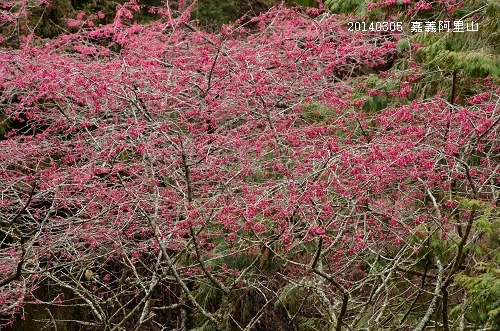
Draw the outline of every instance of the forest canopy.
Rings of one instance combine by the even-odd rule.
[[[231,3],[205,2],[130,2],[26,1],[0,0],[0,327],[9,330],[176,330],[180,331],[273,330],[495,330],[500,324],[500,99],[499,24],[494,15],[499,5],[493,1],[326,1],[307,8],[250,4],[252,9],[236,20],[229,14]],[[411,32],[411,21],[477,22],[477,31]],[[348,29],[352,22],[368,22],[368,29]],[[388,22],[387,29],[369,29],[372,22]]]

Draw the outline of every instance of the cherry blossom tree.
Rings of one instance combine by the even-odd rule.
[[[19,49],[0,50],[0,102],[5,130],[1,140],[0,309],[5,325],[18,317],[31,319],[29,307],[40,305],[50,312],[43,322],[93,330],[262,330],[282,328],[297,330],[409,329],[422,330],[431,324],[467,328],[467,298],[454,279],[464,270],[472,270],[478,260],[488,256],[475,251],[494,230],[490,225],[498,217],[499,175],[499,88],[491,78],[477,79],[481,90],[459,106],[440,96],[425,100],[411,99],[412,86],[425,76],[425,70],[412,62],[401,84],[391,91],[363,86],[359,78],[371,72],[387,80],[388,74],[378,69],[393,58],[400,35],[348,31],[341,16],[279,8],[255,18],[245,18],[214,35],[198,30],[188,11],[178,12],[169,7],[156,9],[163,19],[145,25],[134,24],[133,15],[141,6],[133,1],[118,7],[116,17],[110,25],[97,26],[83,14],[68,24],[77,30],[34,45],[28,35]],[[380,112],[363,111],[361,107],[368,95],[389,95],[395,103]],[[65,317],[55,316],[59,308],[72,313]],[[494,319],[486,319],[483,326],[492,326]]]

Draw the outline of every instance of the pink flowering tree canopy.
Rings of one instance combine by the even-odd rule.
[[[403,33],[347,31],[345,17],[314,10],[275,8],[255,18],[246,18],[215,33],[202,32],[189,18],[191,7],[179,12],[167,7],[153,9],[162,19],[146,24],[133,21],[140,4],[133,1],[117,7],[115,19],[109,24],[93,24],[103,14],[79,15],[67,23],[73,29],[50,40],[40,40],[32,33],[19,34],[20,46],[0,48],[0,190],[0,323],[14,327],[25,319],[39,318],[50,324],[89,330],[365,330],[424,329],[434,323],[449,329],[461,325],[492,326],[500,319],[499,307],[489,307],[482,318],[467,315],[474,293],[474,275],[498,273],[498,256],[491,255],[499,234],[500,90],[496,78],[484,77],[458,101],[448,99],[449,91],[441,91],[429,99],[418,98],[418,84],[426,75],[426,68],[396,50]],[[2,1],[1,24],[15,32],[16,19],[31,2]],[[386,64],[404,55],[409,59],[405,70],[382,71]],[[390,101],[380,110],[367,107],[376,97]],[[32,312],[41,308],[53,313],[40,318]]]

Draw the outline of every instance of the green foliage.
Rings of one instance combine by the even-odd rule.
[[[271,168],[266,168],[265,171],[257,171],[251,174],[245,176],[245,182],[252,183],[264,183],[269,180],[272,179],[282,179],[283,175],[280,173],[276,172]]]
[[[200,26],[214,26],[219,27],[223,24],[228,23],[238,18],[239,12],[237,4],[234,0],[225,1],[215,0],[204,0],[197,2],[195,9],[193,13],[194,18],[200,21]]]
[[[478,31],[435,33],[422,32],[401,39],[397,46],[398,60],[394,63],[392,72],[399,70],[406,70],[409,56],[424,66],[427,71],[420,79],[412,84],[413,93],[405,97],[410,100],[417,98],[424,99],[444,92],[444,96],[451,94],[452,86],[452,73],[456,72],[459,78],[455,86],[456,92],[455,96],[461,95],[461,100],[465,100],[467,96],[479,91],[472,91],[475,85],[473,79],[489,77],[500,78],[500,22],[496,16],[500,10],[498,1],[470,0],[464,1],[463,6],[451,12],[446,11],[440,3],[431,3],[431,9],[414,12],[411,17],[407,15],[406,10],[413,7],[415,3],[405,4],[401,1],[391,5],[367,10],[367,4],[380,2],[365,0],[326,0],[324,5],[334,13],[343,13],[356,15],[358,21],[366,22],[387,19],[401,21],[405,27],[410,26],[410,21],[421,20],[462,20],[465,26],[473,24],[479,24]],[[379,95],[367,98],[362,108],[366,111],[377,111],[386,107],[387,100]],[[410,33],[409,29],[404,33]],[[416,51],[412,52],[412,46]]]
[[[326,8],[328,8],[334,13],[354,13],[358,15],[366,13],[366,0],[325,0],[324,4]]]
[[[221,257],[217,259],[210,260],[207,264],[213,268],[219,267],[222,265],[226,265],[230,269],[242,270],[249,266],[253,261],[255,257],[250,256],[246,254],[229,254],[232,245],[223,238],[222,237],[217,240],[217,245],[214,249],[213,253]]]
[[[335,112],[333,108],[322,104],[317,102],[306,105],[302,110],[301,115],[304,119],[310,123],[327,122],[329,118],[335,116]]]
[[[468,209],[477,209],[479,208],[484,205],[478,200],[476,199],[458,198],[460,205]]]
[[[298,326],[299,330],[300,331],[320,331],[325,330],[325,324],[323,320],[319,318],[309,317],[307,318],[301,318]]]
[[[401,0],[389,7],[385,7],[368,9],[367,4],[379,2],[380,1],[360,0],[325,0],[324,3],[325,7],[335,14],[354,14],[359,20],[359,22],[367,22],[388,21],[388,18],[394,18],[393,15],[400,16],[406,10],[405,5]],[[397,20],[391,19],[395,21]]]
[[[477,24],[477,31],[428,33],[424,32],[415,34],[409,38],[414,46],[418,45],[414,59],[423,65],[427,70],[425,77],[414,85],[414,90],[420,98],[426,98],[441,92],[447,92],[443,95],[450,95],[453,88],[460,100],[466,100],[467,96],[480,92],[475,89],[475,79],[489,76],[496,79],[500,77],[500,26],[495,11],[499,5],[493,1],[465,1],[464,6],[449,13],[442,10],[442,8],[435,7],[426,14],[434,21],[455,19],[463,21],[465,29],[474,30],[472,23]],[[456,73],[457,80],[454,87],[452,81],[452,72]]]
[[[223,24],[227,24],[233,22],[241,17],[250,13],[252,16],[257,15],[262,12],[266,12],[271,7],[280,5],[281,1],[279,0],[256,0],[244,1],[230,0],[226,1],[222,0],[199,0],[196,4],[192,16],[194,19],[198,20],[201,27],[207,30],[213,30],[217,31]],[[304,5],[302,2],[306,5],[317,2],[314,0],[298,0],[297,4]],[[294,0],[286,0],[285,3],[289,5],[294,4]]]
[[[491,325],[500,325],[500,265],[497,263],[479,263],[474,270],[480,274],[475,276],[460,275],[456,277],[456,283],[468,289],[468,306],[464,308],[466,317],[469,322],[482,324],[487,323]]]
[[[298,284],[289,284],[285,286],[278,296],[278,300],[275,303],[275,307],[283,306],[288,310],[291,315],[296,315],[301,307],[302,301],[308,299],[310,291],[304,289],[304,287]],[[308,303],[312,304],[311,302]]]
[[[410,50],[411,50],[411,44],[408,38],[403,38],[397,43],[396,48],[398,55],[402,55]]]
[[[307,7],[318,7],[318,2],[315,0],[294,0],[294,3],[300,6]]]
[[[354,95],[354,100],[362,100],[363,102],[362,109],[367,112],[377,112],[393,104],[397,99],[389,95],[389,92],[397,91],[399,87],[399,83],[397,80],[390,78],[382,78],[377,75],[372,74],[368,76],[363,76],[358,79],[359,82],[357,91]],[[370,91],[377,91],[377,94],[366,93]]]
[[[30,27],[34,28],[37,35],[43,38],[52,38],[64,32],[68,29],[66,22],[67,18],[73,15],[74,11],[70,0],[51,0],[51,6],[47,7],[43,6],[35,7],[30,16]]]
[[[449,32],[450,33],[420,33],[412,37],[412,40],[423,45],[416,53],[416,60],[427,65],[432,69],[438,68],[450,71],[460,71],[465,75],[473,78],[491,76],[496,78],[500,77],[500,58],[494,45],[488,38],[484,38],[483,33],[479,33],[471,32],[462,34]]]
[[[481,230],[488,235],[492,235],[493,233],[493,225],[491,219],[490,221],[490,217],[492,210],[491,208],[487,208],[484,210],[484,214],[475,222],[476,229],[477,228]]]
[[[116,6],[121,5],[127,2],[129,0],[118,0],[114,1],[106,0],[72,0],[72,5],[76,12],[83,12],[89,15],[94,15],[101,11],[105,15],[104,19],[99,20],[98,23],[101,24],[111,23],[115,16],[116,12]],[[142,15],[138,20],[143,21],[144,15],[150,17],[153,15],[148,12],[149,6],[151,1],[147,1],[141,0],[139,4],[144,5],[143,10],[139,13],[135,13],[135,17]]]
[[[465,312],[465,316],[468,322],[478,325],[483,324],[488,324],[493,326],[500,325],[500,221],[498,208],[485,204],[480,204],[475,200],[471,200],[465,203],[467,203],[475,208],[478,208],[482,214],[474,223],[476,229],[480,230],[481,237],[474,246],[474,260],[477,261],[474,267],[460,274],[455,277],[455,283],[467,290],[467,298],[466,305],[459,307]]]
[[[297,316],[298,324],[298,329],[301,331],[316,331],[325,330],[327,323],[323,318],[307,316],[306,310],[310,309],[312,306],[319,310],[318,303],[318,298],[315,291],[320,291],[319,289],[315,290],[303,285],[295,283],[291,283],[284,287],[278,296],[278,300],[274,303],[275,308],[284,307],[291,316]]]
[[[203,281],[199,281],[197,285],[198,285],[197,289],[192,292],[197,301],[204,307],[210,307],[210,306],[218,303],[222,293],[219,289],[215,287],[210,283],[205,280]]]
[[[490,234],[492,233],[492,229],[491,224],[486,217],[482,217],[481,218],[477,220],[475,224],[477,228],[478,228],[484,231],[485,233]]]

